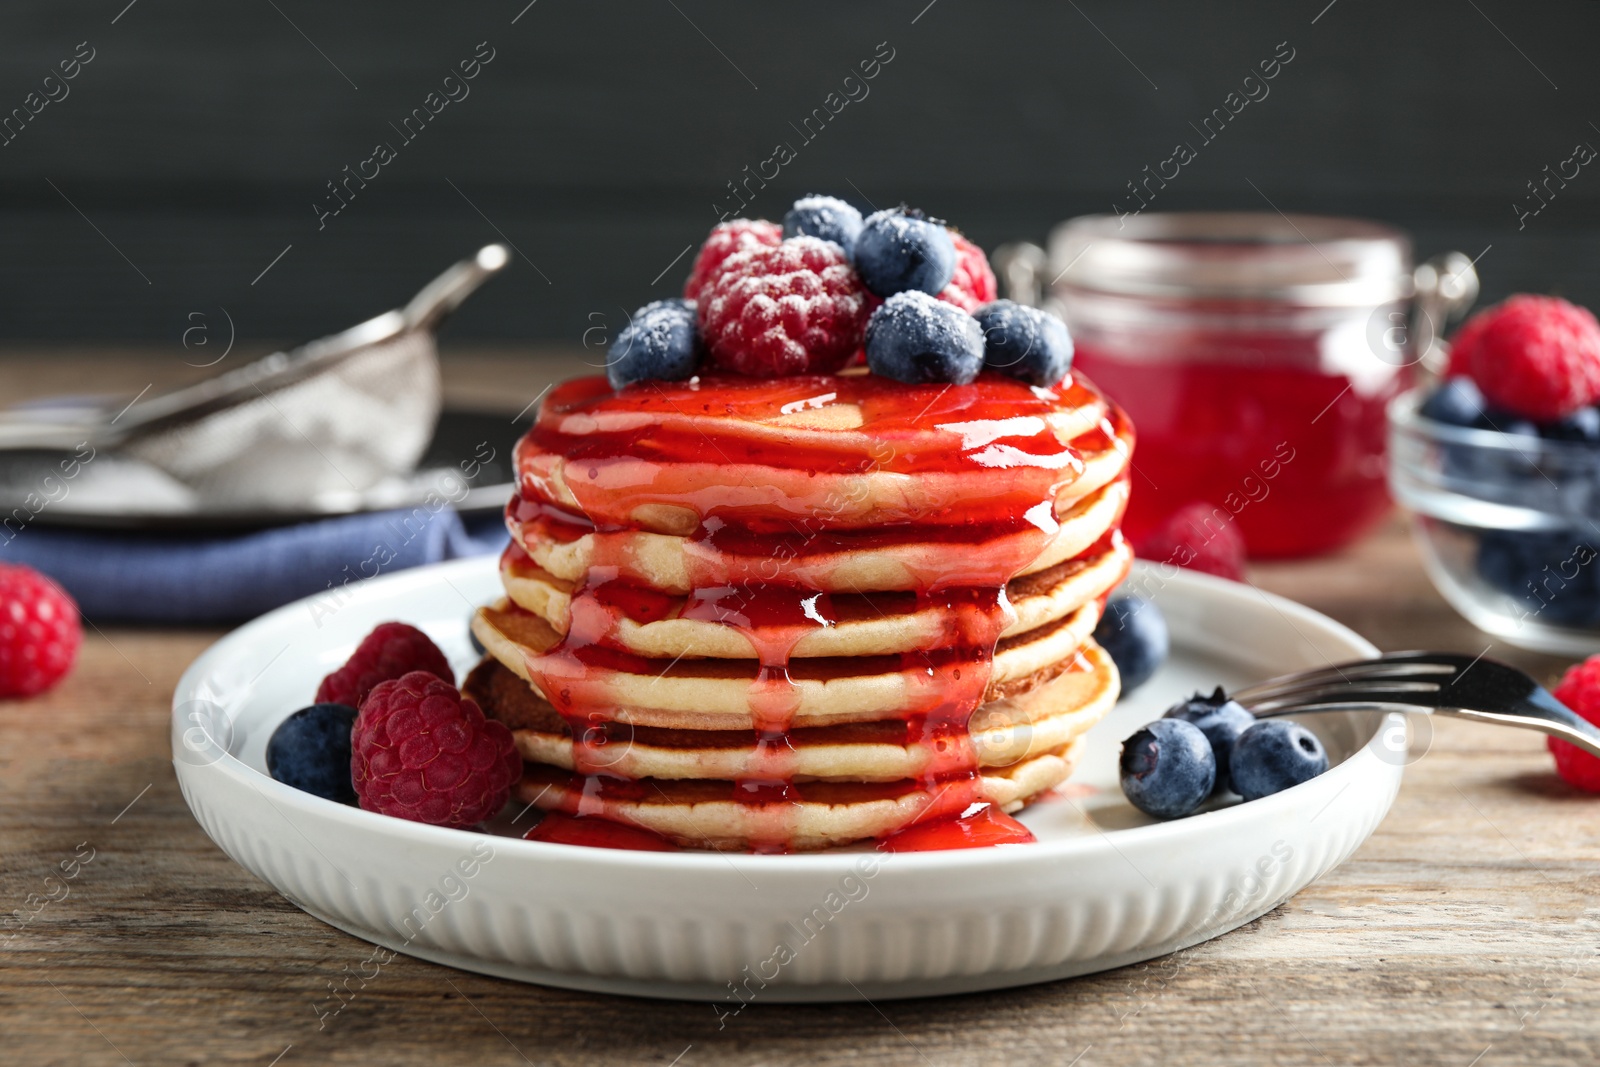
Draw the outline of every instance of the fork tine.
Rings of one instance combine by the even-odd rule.
[[[1520,669],[1493,660],[1453,653],[1403,652],[1360,662],[1302,671],[1238,690],[1232,696],[1258,717],[1316,712],[1353,711],[1420,712],[1539,731],[1567,741],[1600,757],[1600,729],[1580,718]]]
[[[1369,686],[1323,686],[1259,697],[1249,697],[1240,701],[1243,706],[1259,716],[1278,712],[1291,708],[1301,708],[1333,701],[1346,704],[1353,702],[1406,704],[1426,710],[1434,707],[1434,702],[1407,698],[1409,694],[1437,694],[1443,687],[1436,682],[1416,681],[1398,681]]]
[[[1394,663],[1382,658],[1312,669],[1284,676],[1242,689],[1234,694],[1234,698],[1242,701],[1322,685],[1349,685],[1387,679],[1403,680],[1408,678],[1437,677],[1455,673],[1457,669],[1454,665],[1434,662],[1412,662]]]

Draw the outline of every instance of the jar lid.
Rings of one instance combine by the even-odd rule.
[[[1049,252],[1052,287],[1063,292],[1094,292],[1134,297],[1282,302],[1299,306],[1351,307],[1380,305],[1408,298],[1412,292],[1410,239],[1401,230],[1359,219],[1272,213],[1195,213],[1079,216],[1058,226],[1051,235]]]

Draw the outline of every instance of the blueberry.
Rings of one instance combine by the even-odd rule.
[[[674,381],[686,379],[694,374],[699,362],[700,350],[694,301],[682,299],[657,300],[637,310],[629,324],[616,336],[607,353],[607,376],[614,389],[621,389],[631,383],[647,379]]]
[[[1538,426],[1530,421],[1490,406],[1482,411],[1476,428],[1491,430],[1501,434],[1503,447],[1473,444],[1445,445],[1443,458],[1445,474],[1474,483],[1468,491],[1476,495],[1495,492],[1494,486],[1540,477],[1539,470],[1543,457]]]
[[[1600,443],[1600,409],[1592,407],[1584,407],[1563,419],[1546,425],[1541,428],[1542,435],[1547,439],[1580,442],[1592,444]]]
[[[1479,426],[1504,434],[1533,438],[1541,437],[1539,427],[1531,421],[1501,409],[1486,407],[1483,412]]]
[[[1121,691],[1124,696],[1147,682],[1166,660],[1170,646],[1169,631],[1163,615],[1154,603],[1130,594],[1122,594],[1111,599],[1094,632],[1094,639],[1113,659],[1121,676]]]
[[[298,789],[339,803],[352,804],[357,800],[351,778],[352,728],[357,715],[356,709],[340,704],[320,703],[295,711],[273,732],[266,749],[266,765],[272,778]]]
[[[1122,789],[1129,801],[1143,812],[1159,818],[1175,818],[1191,814],[1212,792],[1217,768],[1211,746],[1202,732],[1191,723],[1178,719],[1160,719],[1137,731],[1123,742],[1120,763]]]
[[[1480,530],[1474,566],[1485,583],[1517,604],[1520,615],[1533,621],[1559,625],[1586,627],[1600,625],[1600,567],[1594,534],[1571,529],[1551,531]]]
[[[954,245],[946,228],[939,221],[927,219],[921,212],[903,207],[879,211],[867,217],[854,247],[853,256],[856,271],[867,288],[878,296],[886,298],[905,291],[919,291],[932,295],[941,292],[953,277],[956,261]]]
[[[1073,342],[1064,323],[1056,316],[1042,310],[1002,299],[982,306],[974,314],[985,336],[985,366],[1036,386],[1051,386],[1063,381],[1071,367],[1074,353]]]
[[[983,336],[976,319],[959,308],[916,290],[895,294],[874,311],[866,326],[865,343],[868,364],[871,372],[910,384],[945,383],[964,385],[973,381],[983,366]]]
[[[1211,745],[1217,764],[1216,791],[1226,791],[1232,788],[1229,765],[1232,749],[1239,736],[1258,721],[1256,717],[1235,701],[1228,698],[1220,685],[1209,697],[1196,692],[1190,699],[1174,706],[1165,713],[1166,717],[1190,722],[1201,730]]]
[[[864,224],[860,212],[849,204],[836,198],[824,196],[809,196],[796,201],[784,217],[782,235],[786,239],[802,234],[837,243],[848,255],[852,254]]]
[[[1477,386],[1470,379],[1463,377],[1453,377],[1445,380],[1419,407],[1419,414],[1432,420],[1450,425],[1473,428],[1486,428],[1482,421],[1487,403]]]
[[[1234,789],[1247,801],[1267,796],[1312,779],[1327,770],[1329,761],[1322,743],[1312,732],[1297,723],[1276,719],[1259,721],[1244,731],[1234,743],[1229,763],[1230,773]]]

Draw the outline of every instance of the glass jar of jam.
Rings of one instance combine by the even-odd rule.
[[[1051,280],[1044,299],[1064,316],[1077,344],[1076,366],[1129,412],[1138,432],[1132,503],[1124,526],[1136,545],[1186,504],[1204,503],[1236,524],[1252,557],[1300,556],[1335,550],[1374,525],[1390,508],[1385,482],[1386,404],[1407,385],[1409,369],[1433,339],[1419,347],[1410,307],[1415,291],[1410,240],[1397,229],[1359,220],[1260,213],[1154,213],[1080,217],[1057,227],[1035,275]],[[1016,263],[1001,262],[1001,274],[1016,280]]]

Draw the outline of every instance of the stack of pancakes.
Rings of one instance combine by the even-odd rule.
[[[1131,561],[1117,528],[1126,500],[1131,431],[1117,410],[1080,381],[1045,391],[987,374],[971,387],[912,387],[850,373],[763,382],[641,383],[615,394],[596,378],[569,383],[553,394],[516,452],[519,492],[507,511],[513,540],[500,564],[506,597],[476,614],[473,629],[489,654],[467,679],[466,693],[512,729],[527,766],[518,795],[543,809],[627,823],[687,847],[804,850],[881,837],[992,806],[1010,813],[1068,778],[1088,729],[1116,702],[1117,671],[1091,636],[1105,600]]]

